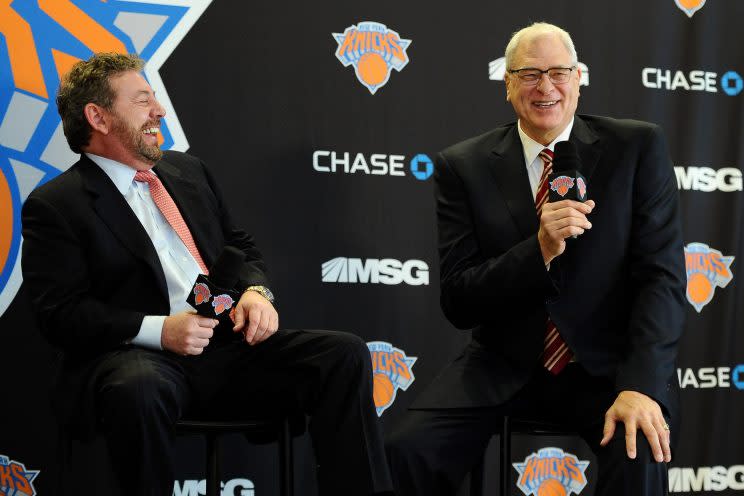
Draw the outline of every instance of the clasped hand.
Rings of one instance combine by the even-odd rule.
[[[595,208],[595,203],[592,199],[583,203],[572,200],[563,200],[556,202],[548,202],[543,205],[540,220],[538,239],[545,264],[549,264],[554,258],[560,255],[565,251],[566,243],[566,238],[583,234],[587,229],[591,229],[592,225],[586,217]]]
[[[165,349],[181,355],[200,355],[208,344],[213,335],[218,320],[200,316],[192,312],[182,312],[165,318],[161,335],[161,346]],[[255,345],[264,341],[276,332],[278,328],[278,314],[271,303],[256,291],[246,291],[241,297],[230,316],[234,323],[233,332],[243,332],[245,340],[249,345]]]

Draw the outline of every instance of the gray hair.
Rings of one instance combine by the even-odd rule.
[[[507,70],[513,69],[512,62],[517,49],[520,43],[524,40],[534,39],[534,38],[545,35],[556,35],[562,42],[569,53],[574,66],[578,64],[578,59],[576,50],[573,42],[568,32],[555,25],[543,22],[537,22],[514,33],[509,41],[505,50],[505,66]]]

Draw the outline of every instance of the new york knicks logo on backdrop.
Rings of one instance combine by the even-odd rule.
[[[735,256],[725,256],[719,251],[703,243],[693,242],[684,247],[687,279],[687,298],[690,304],[695,308],[698,313],[712,300],[716,287],[725,288],[734,277],[730,268]]]
[[[332,34],[338,45],[335,55],[344,67],[353,66],[358,80],[373,94],[388,82],[392,69],[400,72],[408,63],[409,59],[406,51],[412,40],[402,39],[399,34],[381,23],[368,21],[347,27],[343,33],[336,33]]]
[[[37,494],[33,484],[33,481],[40,471],[36,470],[27,470],[24,464],[16,460],[12,460],[4,455],[0,455],[0,495],[5,496],[34,496]]]
[[[373,370],[373,380],[374,388],[373,393],[375,406],[379,417],[394,402],[398,388],[406,391],[415,379],[412,368],[418,357],[408,357],[404,351],[387,342],[375,341],[366,343],[370,351]]]
[[[698,10],[702,9],[705,4],[706,0],[675,0],[676,5],[684,12],[689,16],[687,17],[692,17]]]
[[[524,463],[513,463],[514,468],[518,471],[519,475],[516,486],[527,496],[569,496],[573,494],[579,494],[587,484],[585,473],[590,461],[579,461],[575,455],[565,452],[561,448],[545,447],[525,458]]]
[[[21,283],[20,262],[21,232],[20,211],[23,203],[33,188],[66,170],[79,158],[70,151],[65,139],[54,99],[60,79],[77,61],[88,58],[95,52],[136,53],[146,61],[145,76],[158,95],[168,115],[162,122],[159,140],[164,149],[187,150],[188,144],[158,73],[160,67],[207,6],[212,0],[139,0],[135,2],[65,1],[12,2],[0,0],[0,38],[6,42],[0,45],[0,315],[8,308]]]

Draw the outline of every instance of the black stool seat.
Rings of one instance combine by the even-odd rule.
[[[293,479],[292,434],[290,428],[290,416],[284,417],[250,418],[234,420],[218,420],[195,418],[186,418],[179,420],[176,424],[176,429],[179,433],[204,435],[206,439],[206,496],[220,496],[220,448],[219,437],[224,434],[231,433],[243,433],[249,437],[256,436],[264,437],[268,434],[272,434],[277,438],[279,447],[280,496],[292,496],[294,492]]]

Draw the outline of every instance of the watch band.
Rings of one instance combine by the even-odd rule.
[[[267,287],[259,285],[253,285],[255,286],[250,286],[245,289],[244,292],[253,291],[258,293],[269,301],[273,304],[275,299],[273,294]]]

